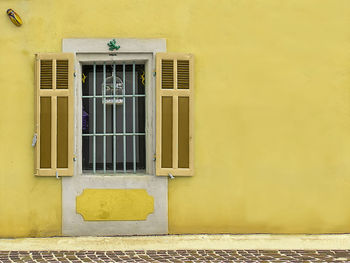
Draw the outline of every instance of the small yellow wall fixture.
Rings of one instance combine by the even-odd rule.
[[[20,16],[12,9],[8,9],[6,12],[12,23],[19,27],[20,26],[24,23],[23,22]]]
[[[148,215],[154,212],[154,198],[148,194],[145,189],[84,189],[83,193],[76,198],[76,212],[82,215],[85,221],[127,221],[146,220]]]

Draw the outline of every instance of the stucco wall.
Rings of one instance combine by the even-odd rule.
[[[61,235],[61,181],[54,178],[34,178],[33,173],[33,150],[31,146],[34,110],[34,52],[60,52],[62,38],[110,38],[167,38],[167,51],[193,53],[195,60],[195,176],[191,178],[179,178],[169,181],[169,232],[174,233],[333,233],[350,231],[350,120],[350,2],[346,0],[294,0],[288,1],[266,0],[227,0],[223,1],[199,0],[164,1],[158,0],[82,1],[54,0],[2,0],[0,4],[1,16],[0,83],[2,100],[0,104],[0,237]],[[12,8],[20,14],[24,22],[22,27],[16,28],[6,16],[6,8]]]

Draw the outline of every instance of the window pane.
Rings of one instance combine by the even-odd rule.
[[[145,94],[145,86],[146,82],[145,71],[145,65],[136,65],[136,79],[137,77],[136,86],[136,94]]]
[[[179,97],[178,100],[178,155],[178,167],[181,168],[189,168],[189,98],[187,97]]]
[[[145,170],[146,168],[146,153],[145,136],[143,135],[138,135],[140,136],[136,136],[136,150],[137,156],[136,163],[136,168],[139,170]]]
[[[133,93],[133,86],[134,82],[133,77],[133,66],[131,65],[125,65],[125,94],[128,95],[132,95]],[[137,89],[136,85],[138,84],[135,81],[135,93]],[[135,80],[136,78],[136,71],[135,73]],[[122,76],[121,77],[122,79]]]
[[[103,147],[103,136],[96,136],[96,166],[96,170],[103,170],[103,161],[104,163],[103,154],[104,156]]]
[[[82,167],[83,171],[86,170],[92,170],[92,156],[90,156],[90,154],[92,151],[92,137],[88,136],[83,136],[82,139]]]
[[[85,96],[92,95],[93,93],[92,89],[93,85],[93,76],[92,71],[93,73],[93,66],[91,65],[83,65],[82,68],[82,95]]]
[[[132,133],[133,131],[133,98],[128,97],[125,99],[126,103],[125,107],[126,127],[126,132],[128,133]]]
[[[68,60],[57,60],[56,63],[56,88],[59,89],[68,89]]]
[[[68,97],[58,97],[57,100],[57,167],[60,168],[68,168]]]
[[[135,129],[136,133],[144,133],[145,131],[145,97],[139,97],[135,99],[136,108],[135,109],[136,113],[135,120]]]
[[[161,164],[162,168],[171,168],[172,166],[172,140],[173,118],[173,98],[164,96],[163,98],[162,96],[162,110],[161,114],[162,116],[161,120],[162,124],[162,129],[161,154],[162,154],[161,158],[162,162]]]
[[[123,140],[123,136],[116,136],[116,148],[117,146],[116,153],[116,162],[117,160],[116,169],[119,171],[123,170],[123,162],[124,158],[123,145],[124,147]]]
[[[145,163],[146,159],[145,152],[145,136],[143,135],[137,135],[139,136],[135,136],[135,140],[136,146],[135,144],[136,152],[136,169],[139,170],[145,170],[146,166]],[[126,157],[126,169],[129,170],[133,170],[134,161],[133,156],[133,136],[126,136],[126,146],[127,144],[126,150],[127,148]],[[122,165],[121,168],[123,167]]]
[[[133,86],[135,82],[135,94],[145,94],[145,85],[146,81],[145,76],[145,67],[144,65],[136,64],[135,67],[135,80],[133,80],[133,65],[125,65],[125,94],[128,95],[132,95],[133,93]],[[117,75],[122,81],[123,79],[123,69],[122,65],[118,65],[117,68]]]
[[[40,65],[40,89],[52,89],[52,60],[41,60]]]
[[[92,134],[93,132],[93,99],[88,98],[84,98],[82,101],[83,108],[82,109],[82,133],[85,134]]]
[[[40,97],[40,152],[40,168],[51,168],[51,98],[49,97]]]
[[[126,169],[129,170],[133,170],[133,136],[126,136]]]

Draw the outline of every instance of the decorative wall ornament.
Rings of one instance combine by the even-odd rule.
[[[118,46],[115,39],[111,40],[107,45],[109,46],[109,50],[111,51],[116,50],[116,51],[120,48],[119,44]]]
[[[140,76],[142,84],[145,85],[145,72],[144,70]]]
[[[87,77],[83,72],[82,75],[82,83],[85,83]]]
[[[114,104],[118,105],[122,105],[123,103],[123,98],[117,98],[114,96],[122,96],[123,94],[123,89],[124,87],[123,82],[119,77],[115,76],[111,76],[106,78],[106,84],[105,86],[103,82],[102,85],[102,92],[103,96],[102,103],[108,105],[112,105]]]
[[[11,21],[17,26],[21,26],[23,23],[23,22],[19,15],[12,9],[8,9],[7,12],[7,14]]]
[[[86,189],[83,190],[82,194],[76,197],[76,212],[82,216],[84,221],[134,221],[147,220],[148,215],[154,213],[154,197],[149,195],[146,189]]]

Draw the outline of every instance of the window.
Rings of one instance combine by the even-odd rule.
[[[106,50],[106,39],[91,40],[79,39],[68,39],[63,44],[65,50],[74,53],[38,54],[36,61],[36,94],[35,135],[37,139],[35,150],[35,174],[46,176],[69,176],[87,174],[102,174],[133,173],[166,176],[193,176],[194,159],[193,154],[193,56],[189,54],[156,53],[165,49],[165,40],[149,40],[119,39],[121,48],[117,53]]]
[[[82,165],[83,173],[119,173],[134,172],[145,173],[146,166],[145,121],[145,113],[146,109],[145,104],[145,63],[133,63],[120,61],[118,64],[114,63],[109,63],[86,65],[82,65]]]

